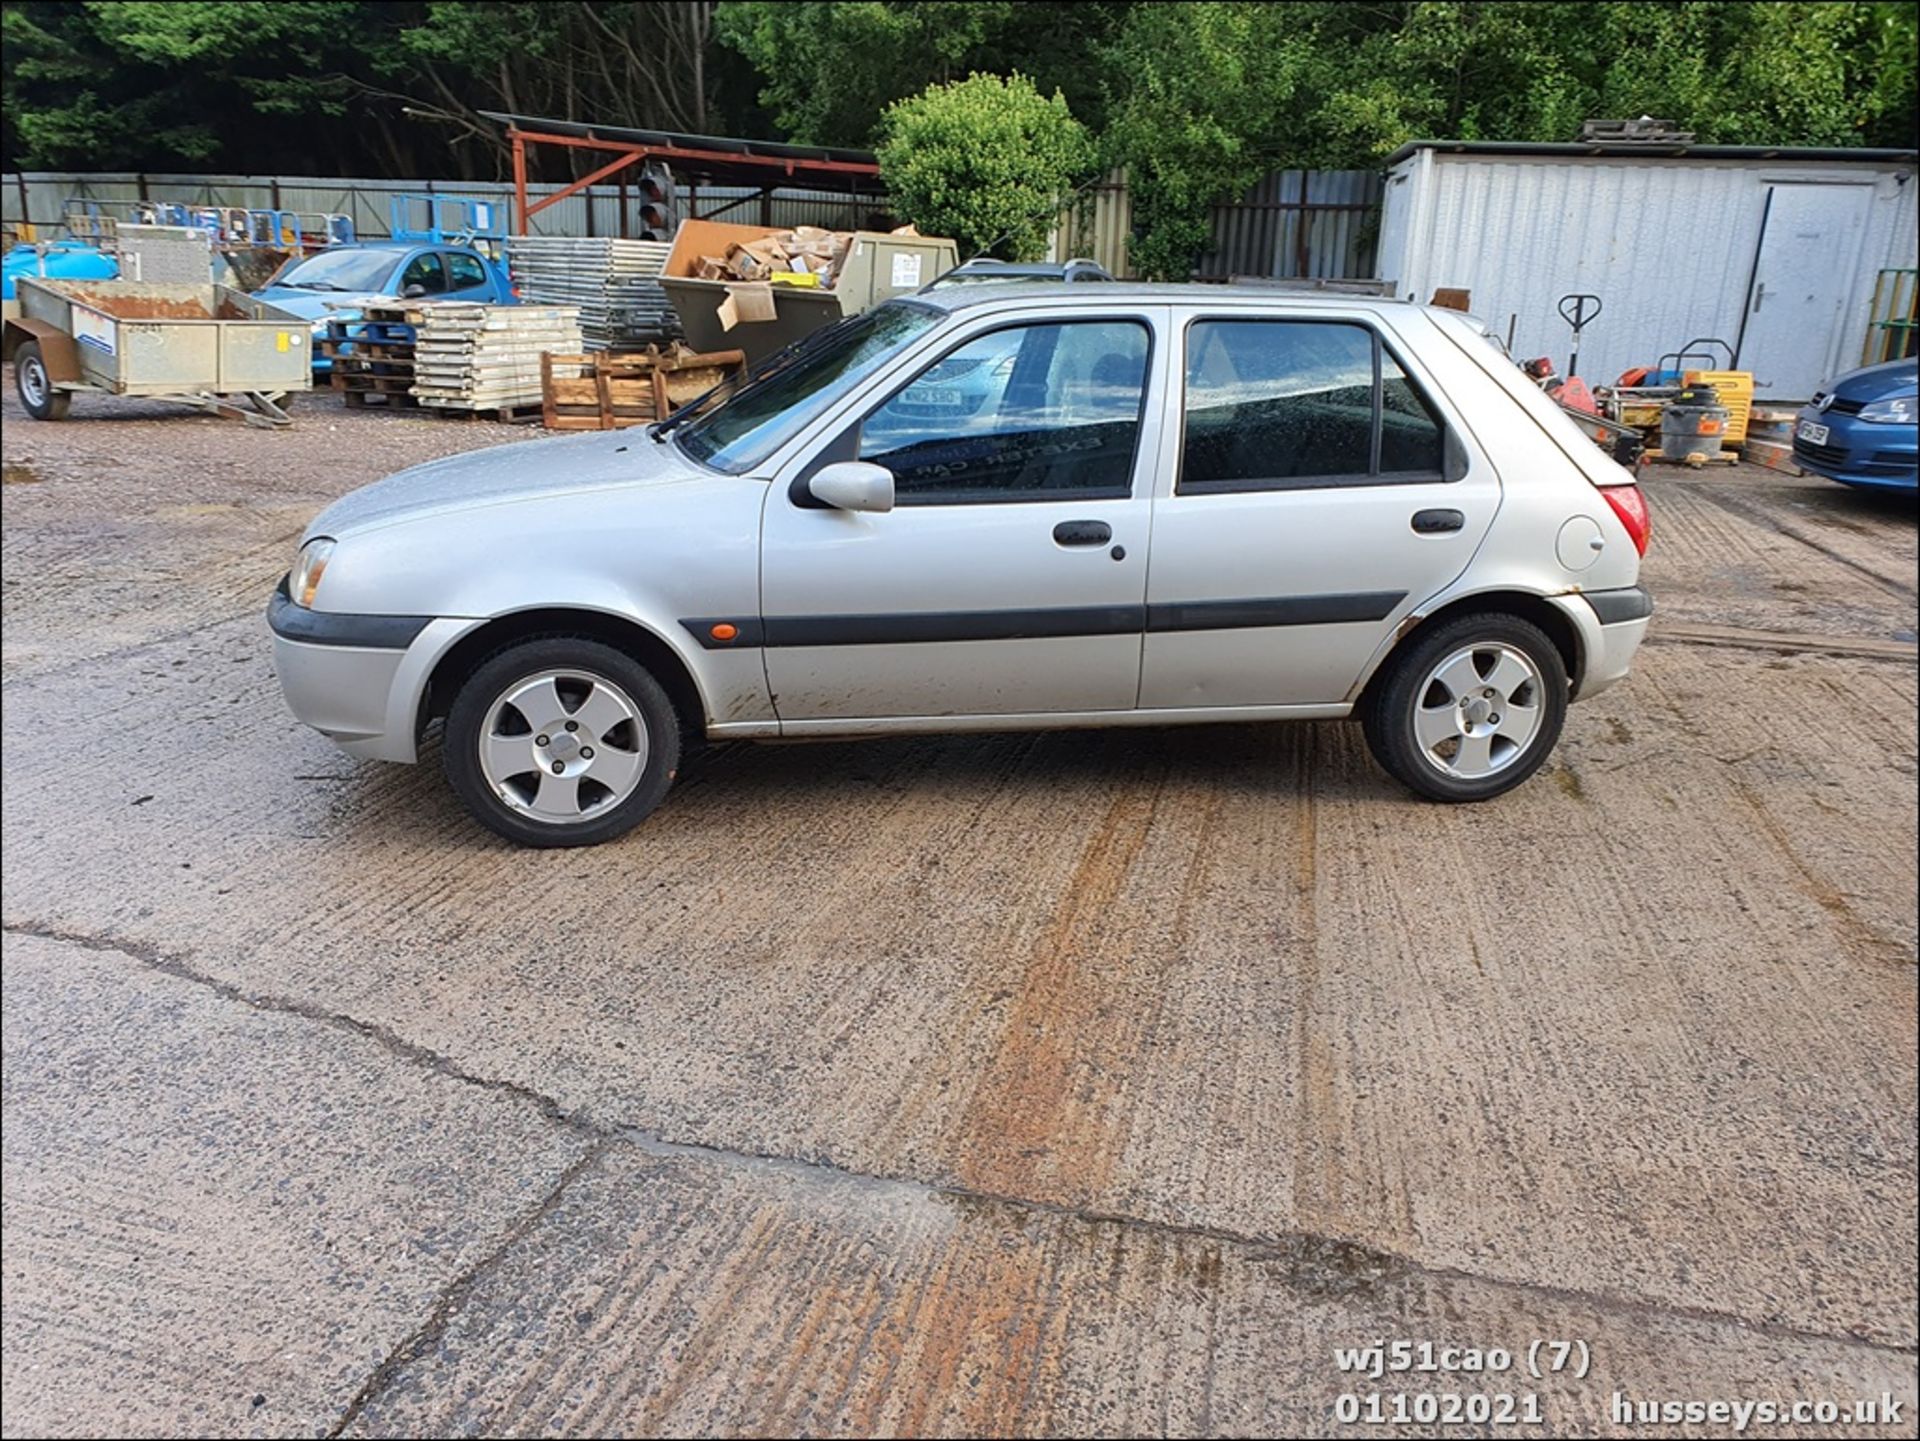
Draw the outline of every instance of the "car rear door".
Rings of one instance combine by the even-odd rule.
[[[891,385],[769,497],[763,525],[762,601],[766,669],[783,729],[863,718],[999,716],[1131,709],[1137,697],[1154,461],[1164,392],[1164,309],[1115,306],[1038,319],[984,320],[964,331],[906,382]],[[823,509],[805,490],[805,478],[821,464],[845,458],[882,464],[895,475],[896,506],[889,514]]]
[[[1169,403],[1164,460],[1172,483],[1155,508],[1140,705],[1145,708],[1337,704],[1346,698],[1371,655],[1401,618],[1462,573],[1498,509],[1501,485],[1426,367],[1373,313],[1302,307],[1295,313],[1248,309],[1194,310],[1183,317],[1177,388]]]

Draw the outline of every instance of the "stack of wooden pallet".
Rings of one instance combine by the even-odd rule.
[[[549,430],[607,430],[649,422],[663,417],[745,368],[744,351],[696,353],[678,342],[664,352],[652,347],[639,354],[547,354],[541,358],[545,404],[542,424]]]
[[[442,302],[418,306],[412,393],[422,406],[445,412],[480,413],[511,420],[536,418],[543,401],[543,358],[549,351],[579,351],[582,342],[578,308],[568,306],[512,305]]]
[[[1745,461],[1796,476],[1802,473],[1793,458],[1793,433],[1797,418],[1796,410],[1771,406],[1761,403],[1751,409],[1741,454]]]
[[[414,380],[414,306],[381,307],[369,305],[355,318],[329,317],[319,353],[330,363],[329,383],[349,407],[383,404],[393,409],[416,405],[411,393]]]

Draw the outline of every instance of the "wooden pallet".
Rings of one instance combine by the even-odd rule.
[[[1794,460],[1791,441],[1761,440],[1750,434],[1742,450],[1742,459],[1746,462],[1796,476],[1804,473]]]
[[[371,392],[411,394],[415,378],[409,373],[378,373],[335,370],[330,379],[330,386],[334,391],[351,392]]]
[[[387,391],[360,389],[345,389],[337,387],[347,408],[360,408],[381,407],[389,409],[419,409],[419,400],[403,390]]]
[[[538,401],[510,405],[469,408],[464,404],[440,403],[422,403],[418,397],[413,402],[425,411],[438,417],[460,420],[485,420],[502,424],[530,424],[542,422],[544,414],[544,404]]]
[[[639,353],[544,354],[541,359],[544,425],[551,430],[605,430],[653,422],[745,368],[745,353],[739,350],[699,354],[680,347],[663,353],[654,349]]]

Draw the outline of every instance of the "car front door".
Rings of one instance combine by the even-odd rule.
[[[1137,696],[1152,487],[1165,370],[1155,332],[1165,317],[1135,311],[980,325],[856,418],[816,452],[792,483],[771,489],[763,524],[762,605],[767,674],[783,729],[863,718],[1000,716],[1131,709]],[[889,513],[863,513],[824,508],[806,491],[805,478],[822,463],[846,458],[883,465],[894,476],[895,506]]]
[[[436,252],[424,251],[414,255],[405,263],[398,280],[400,296],[407,298],[436,297],[443,295],[448,285],[444,262]]]
[[[1156,504],[1140,705],[1148,708],[1339,704],[1394,625],[1463,572],[1500,504],[1499,479],[1438,402],[1439,389],[1373,317],[1280,318],[1242,314],[1190,315],[1183,329],[1183,393],[1170,399],[1166,450],[1174,485]]]

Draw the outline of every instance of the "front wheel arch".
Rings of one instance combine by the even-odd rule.
[[[696,679],[680,655],[659,635],[639,623],[603,611],[560,607],[512,612],[492,619],[457,640],[437,662],[420,697],[415,730],[416,740],[433,720],[445,718],[462,683],[487,659],[508,646],[544,635],[569,635],[598,641],[628,654],[651,673],[672,702],[684,740],[691,743],[705,735],[707,707]]]

